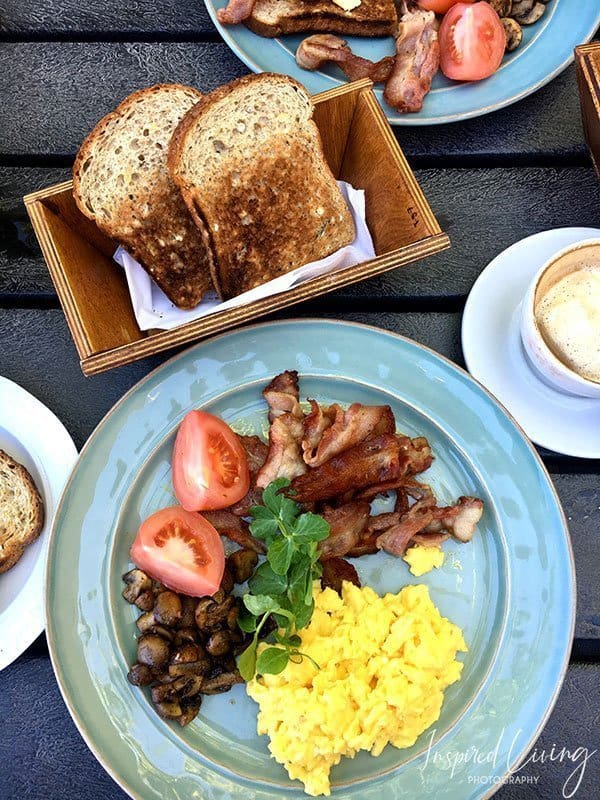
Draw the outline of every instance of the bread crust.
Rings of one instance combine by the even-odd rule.
[[[104,136],[114,123],[124,117],[137,103],[151,95],[174,91],[183,93],[195,101],[202,99],[202,93],[192,87],[175,83],[156,85],[136,91],[123,100],[116,108],[100,120],[83,142],[76,158],[73,170],[73,196],[80,211],[97,224],[99,228],[121,245],[142,265],[172,302],[180,308],[194,308],[206,292],[213,288],[209,265],[209,255],[206,251],[203,237],[199,237],[197,227],[191,219],[184,201],[175,185],[161,186],[152,199],[151,209],[145,212],[141,221],[136,216],[136,208],[122,201],[122,206],[115,209],[114,218],[109,221],[102,219],[87,207],[85,195],[81,186],[81,175],[87,160],[94,155]],[[180,238],[175,242],[169,236],[177,230],[181,232]]]
[[[0,573],[4,573],[14,566],[22,556],[27,546],[37,539],[43,528],[45,515],[43,501],[32,477],[26,468],[6,453],[0,449],[0,482],[10,481],[12,486],[16,486],[25,497],[28,504],[29,522],[23,530],[14,530],[0,525]],[[14,510],[15,517],[18,512]]]
[[[364,21],[342,18],[334,14],[306,14],[292,18],[284,19],[275,24],[266,23],[251,16],[243,21],[247,28],[253,32],[265,38],[273,38],[288,34],[301,33],[322,32],[365,37],[369,38],[393,36],[397,26],[397,21],[378,20]]]

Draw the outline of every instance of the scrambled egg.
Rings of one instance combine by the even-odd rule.
[[[459,679],[463,665],[455,659],[456,652],[467,650],[460,628],[441,616],[424,585],[404,587],[397,595],[388,594],[381,598],[369,587],[360,589],[344,581],[342,597],[330,589],[321,590],[317,582],[314,588],[315,610],[309,626],[300,632],[302,643],[299,648],[319,664],[319,670],[307,659],[287,665],[282,674],[257,677],[247,684],[247,692],[260,706],[257,728],[259,734],[269,734],[269,749],[277,761],[284,765],[290,777],[304,782],[306,793],[313,796],[330,793],[329,771],[344,756],[353,757],[361,748],[378,757],[388,742],[399,748],[410,747],[422,732],[439,718],[445,688]]]
[[[444,561],[444,554],[442,550],[437,547],[429,547],[416,545],[408,549],[403,556],[403,560],[408,563],[412,574],[419,577],[435,568],[441,567]]]

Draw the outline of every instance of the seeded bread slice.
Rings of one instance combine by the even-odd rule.
[[[173,132],[185,114],[203,96],[196,89],[175,84],[164,84],[138,91],[128,97],[112,112],[103,118],[85,140],[78,154],[73,170],[74,198],[80,210],[127,250],[146,270],[174,304],[181,308],[193,308],[212,287],[209,264],[202,235],[190,216],[179,191],[167,171],[167,157],[169,142]]]
[[[18,463],[2,450],[0,450],[0,573],[5,572],[16,564],[23,554],[26,546],[30,544],[39,536],[44,524],[44,513],[43,502],[31,476],[25,467]]]
[[[174,134],[169,151],[169,168],[191,212],[206,236],[214,284],[223,299],[228,299],[300,266],[324,257],[353,241],[355,233],[353,220],[324,156],[319,132],[312,118],[313,109],[310,97],[302,85],[288,76],[264,73],[246,76],[220,88],[205,97],[187,113]]]
[[[361,36],[379,36],[394,35],[397,25],[398,19],[394,0],[362,0],[361,4],[350,11],[345,11],[330,0],[256,0],[250,16],[244,22],[251,31],[266,37],[273,37],[291,33],[320,31]]]

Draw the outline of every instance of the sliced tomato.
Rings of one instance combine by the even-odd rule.
[[[186,510],[193,511],[222,509],[237,502],[247,494],[249,487],[249,473],[246,453],[239,438],[224,421],[213,415],[196,409],[184,417],[177,434],[174,447],[172,468],[174,489],[177,499]]]
[[[497,13],[487,2],[478,2],[473,5],[463,2],[453,5],[443,19],[439,30],[440,54],[440,65],[443,73],[450,79],[464,81],[473,81],[487,78],[497,70],[505,52],[506,38],[503,26]]]
[[[198,597],[214,594],[219,588],[223,575],[225,564],[224,548],[220,536],[212,525],[200,515],[187,511],[178,505],[157,511],[142,523],[130,552],[131,559],[135,565],[170,589],[183,594]]]
[[[460,0],[418,0],[418,5],[425,10],[430,10],[438,14],[444,14],[454,5],[460,1]],[[471,3],[475,2],[475,0],[462,0],[464,2]]]

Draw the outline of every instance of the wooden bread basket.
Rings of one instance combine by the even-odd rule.
[[[83,372],[90,375],[223,331],[277,310],[423,258],[449,246],[449,238],[440,228],[409,166],[373,93],[371,81],[363,80],[341,86],[314,96],[316,122],[321,133],[325,154],[335,176],[365,190],[367,222],[374,242],[376,258],[310,280],[283,293],[232,309],[214,313],[171,330],[141,331],[136,323],[123,270],[111,259],[117,245],[78,211],[72,196],[72,182],[65,182],[28,195],[24,199],[28,212],[62,304],[80,359]]]

